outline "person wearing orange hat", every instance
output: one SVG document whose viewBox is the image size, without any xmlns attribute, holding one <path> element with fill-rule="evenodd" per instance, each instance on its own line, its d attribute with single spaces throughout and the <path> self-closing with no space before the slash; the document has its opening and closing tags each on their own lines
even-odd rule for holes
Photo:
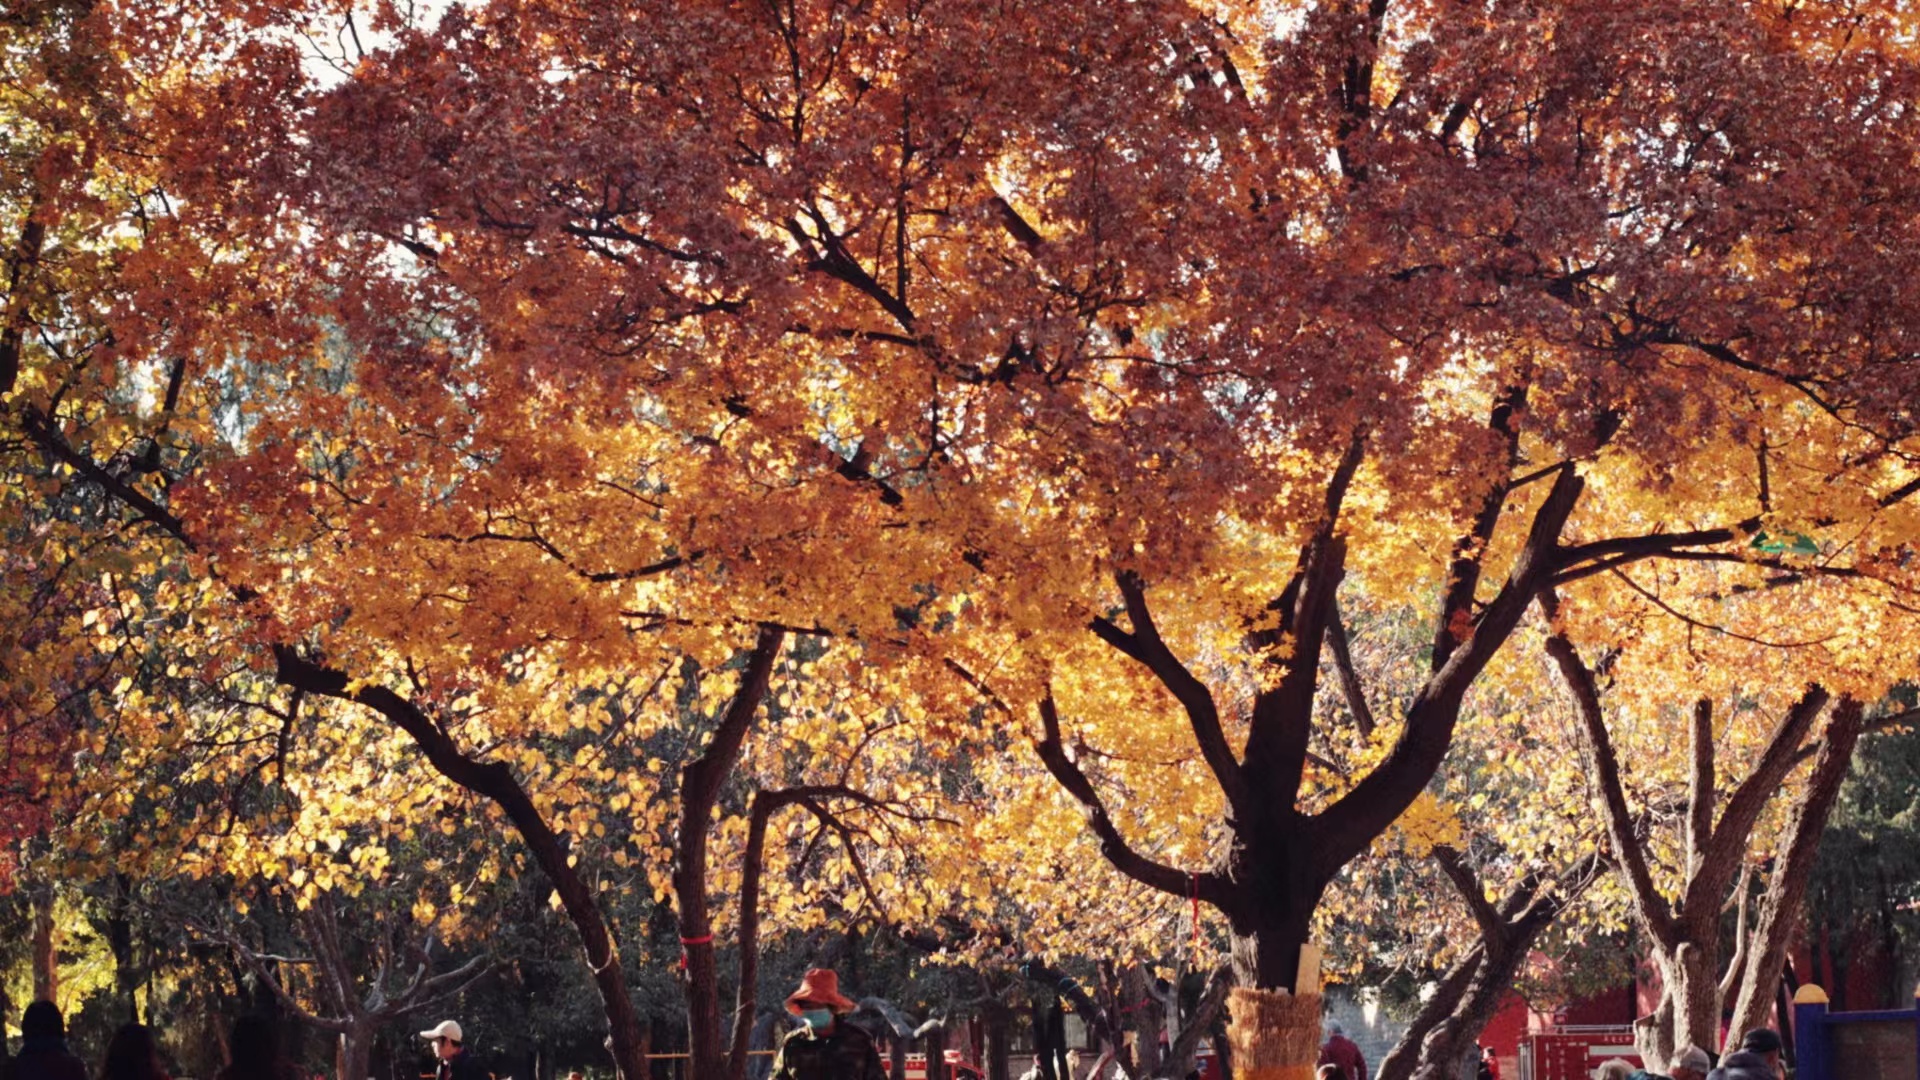
<svg viewBox="0 0 1920 1080">
<path fill-rule="evenodd" d="M 802 1025 L 784 1038 L 768 1080 L 887 1080 L 887 1074 L 869 1033 L 843 1018 L 858 1006 L 839 992 L 837 974 L 829 969 L 809 969 L 798 988 L 785 1000 L 788 1011 L 800 1019 Z"/>
</svg>

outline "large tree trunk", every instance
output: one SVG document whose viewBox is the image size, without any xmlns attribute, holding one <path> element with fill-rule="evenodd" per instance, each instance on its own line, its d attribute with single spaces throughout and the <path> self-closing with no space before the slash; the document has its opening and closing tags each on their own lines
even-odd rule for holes
<svg viewBox="0 0 1920 1080">
<path fill-rule="evenodd" d="M 1232 967 L 1236 985 L 1227 998 L 1232 1022 L 1227 1028 L 1237 1072 L 1245 1080 L 1312 1080 L 1321 1042 L 1322 1003 L 1317 970 L 1302 972 L 1301 957 L 1319 890 L 1312 888 L 1310 897 L 1302 895 L 1305 875 L 1298 870 L 1288 873 L 1277 860 L 1269 860 L 1251 880 L 1271 883 L 1261 904 L 1229 914 Z"/>
<path fill-rule="evenodd" d="M 1708 1049 L 1719 1046 L 1719 1025 L 1722 997 L 1720 985 L 1717 942 L 1704 945 L 1694 941 L 1684 941 L 1670 954 L 1656 949 L 1655 960 L 1663 982 L 1663 1001 L 1654 1015 L 1636 1022 L 1636 1044 L 1645 1062 L 1667 1064 L 1677 1051 L 1692 1046 Z"/>
</svg>

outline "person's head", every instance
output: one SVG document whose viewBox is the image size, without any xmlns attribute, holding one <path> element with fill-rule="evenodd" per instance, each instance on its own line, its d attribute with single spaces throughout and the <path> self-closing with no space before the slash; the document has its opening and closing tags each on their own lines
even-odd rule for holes
<svg viewBox="0 0 1920 1080">
<path fill-rule="evenodd" d="M 1496 1058 L 1496 1053 L 1493 1047 L 1489 1046 L 1481 1047 L 1481 1057 L 1485 1060 L 1490 1060 Z"/>
<path fill-rule="evenodd" d="M 1783 1045 L 1780 1036 L 1772 1030 L 1763 1028 L 1749 1031 L 1743 1036 L 1741 1046 L 1743 1050 L 1766 1057 L 1770 1064 L 1778 1064 Z"/>
<path fill-rule="evenodd" d="M 817 968 L 808 970 L 799 987 L 786 1000 L 786 1009 L 816 1033 L 831 1029 L 837 1017 L 855 1011 L 858 1005 L 840 993 L 836 973 L 830 969 Z"/>
<path fill-rule="evenodd" d="M 1343 1024 L 1338 1021 L 1330 1021 L 1327 1026 L 1328 1037 L 1344 1037 L 1346 1033 Z"/>
<path fill-rule="evenodd" d="M 1712 1067 L 1711 1059 L 1705 1051 L 1696 1046 L 1689 1045 L 1675 1055 L 1669 1069 L 1673 1080 L 1703 1080 Z"/>
<path fill-rule="evenodd" d="M 463 1047 L 463 1033 L 459 1024 L 452 1020 L 445 1020 L 431 1029 L 420 1032 L 420 1037 L 428 1041 L 438 1059 L 444 1060 L 453 1058 L 461 1052 Z"/>
<path fill-rule="evenodd" d="M 278 1075 L 280 1068 L 278 1038 L 275 1026 L 270 1020 L 260 1015 L 242 1016 L 233 1023 L 229 1040 L 228 1051 L 230 1076 L 247 1080 L 264 1080 Z"/>
<path fill-rule="evenodd" d="M 1635 1071 L 1633 1065 L 1624 1059 L 1614 1058 L 1603 1063 L 1595 1069 L 1592 1075 L 1593 1080 L 1626 1080 Z"/>
<path fill-rule="evenodd" d="M 65 1034 L 63 1018 L 57 1006 L 52 1001 L 38 1000 L 27 1006 L 22 1015 L 21 1032 L 23 1038 L 35 1038 L 40 1037 L 63 1038 Z"/>
<path fill-rule="evenodd" d="M 151 1029 L 138 1023 L 127 1023 L 117 1030 L 108 1045 L 101 1074 L 103 1080 L 153 1080 L 163 1074 L 158 1057 L 158 1048 Z"/>
</svg>

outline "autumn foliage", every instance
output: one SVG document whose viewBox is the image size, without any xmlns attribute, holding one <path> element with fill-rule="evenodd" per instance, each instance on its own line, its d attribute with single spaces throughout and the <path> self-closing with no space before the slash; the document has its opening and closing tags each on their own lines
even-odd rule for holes
<svg viewBox="0 0 1920 1080">
<path fill-rule="evenodd" d="M 1753 726 L 1810 692 L 1859 712 L 1911 674 L 1920 310 L 1914 299 L 1920 73 L 1893 5 L 1634 3 L 1564 5 L 801 2 L 292 4 L 222 4 L 46 4 L 8 18 L 8 63 L 45 92 L 7 91 L 5 367 L 7 715 L 64 738 L 102 716 L 197 746 L 272 744 L 283 777 L 294 733 L 343 754 L 434 770 L 483 795 L 555 873 L 584 858 L 675 898 L 695 980 L 712 984 L 710 907 L 743 891 L 753 791 L 807 790 L 778 805 L 838 838 L 822 887 L 897 925 L 989 919 L 1012 896 L 1043 910 L 1059 896 L 1024 880 L 980 890 L 976 857 L 1093 842 L 1130 884 L 1217 908 L 1243 989 L 1289 989 L 1327 889 L 1412 807 L 1417 829 L 1463 714 L 1509 715 L 1564 693 L 1557 671 L 1602 670 L 1610 720 L 1644 740 L 1706 702 Z M 429 798 L 388 772 L 345 777 L 314 753 L 309 828 L 379 849 Z M 617 944 L 588 895 L 559 886 L 615 1012 Z M 204 754 L 189 778 L 213 786 L 261 782 L 267 762 Z M 1031 945 L 1055 948 L 1086 928 L 1052 911 Z M 718 1018 L 695 1019 L 695 1058 L 720 1061 Z M 807 844 L 766 809 L 776 859 Z M 996 796 L 961 804 L 943 769 Z M 252 856 L 206 838 L 209 861 Z"/>
</svg>

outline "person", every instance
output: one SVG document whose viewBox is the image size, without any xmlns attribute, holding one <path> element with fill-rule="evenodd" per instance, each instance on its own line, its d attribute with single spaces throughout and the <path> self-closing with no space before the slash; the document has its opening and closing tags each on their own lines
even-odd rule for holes
<svg viewBox="0 0 1920 1080">
<path fill-rule="evenodd" d="M 839 992 L 837 974 L 828 968 L 809 969 L 798 988 L 786 999 L 786 1009 L 801 1020 L 801 1026 L 784 1037 L 768 1080 L 887 1080 L 888 1076 L 869 1033 L 843 1018 L 857 1009 L 855 1003 Z"/>
<path fill-rule="evenodd" d="M 1696 1046 L 1689 1045 L 1676 1054 L 1670 1064 L 1671 1080 L 1704 1080 L 1713 1067 L 1707 1052 Z"/>
<path fill-rule="evenodd" d="M 436 1058 L 436 1080 L 490 1080 L 489 1076 L 464 1045 L 462 1027 L 454 1020 L 444 1020 L 433 1028 L 420 1032 L 420 1037 L 429 1041 Z"/>
<path fill-rule="evenodd" d="M 1592 1080 L 1627 1080 L 1634 1071 L 1632 1063 L 1622 1058 L 1614 1058 L 1604 1062 L 1592 1071 Z"/>
<path fill-rule="evenodd" d="M 160 1061 L 158 1047 L 151 1029 L 139 1023 L 128 1023 L 121 1026 L 110 1040 L 99 1076 L 101 1080 L 168 1080 Z"/>
<path fill-rule="evenodd" d="M 1786 1075 L 1781 1065 L 1782 1039 L 1773 1030 L 1761 1028 L 1750 1031 L 1743 1036 L 1740 1049 L 1725 1056 L 1718 1067 L 1707 1074 L 1707 1080 L 1778 1080 Z"/>
<path fill-rule="evenodd" d="M 216 1080 L 288 1080 L 298 1074 L 281 1055 L 276 1027 L 270 1019 L 260 1016 L 244 1016 L 233 1022 L 228 1042 L 228 1064 L 216 1074 Z"/>
<path fill-rule="evenodd" d="M 1366 1080 L 1367 1074 L 1363 1056 L 1357 1044 L 1347 1037 L 1343 1025 L 1337 1021 L 1328 1025 L 1329 1036 L 1322 1048 L 1318 1061 L 1320 1065 L 1332 1064 L 1339 1067 L 1343 1080 Z"/>
<path fill-rule="evenodd" d="M 7 1063 L 4 1074 L 6 1080 L 87 1080 L 87 1069 L 84 1063 L 69 1050 L 65 1035 L 63 1018 L 54 1002 L 41 1000 L 29 1005 L 22 1015 L 21 1026 L 22 1043 L 20 1053 Z"/>
<path fill-rule="evenodd" d="M 1500 1080 L 1500 1068 L 1497 1056 L 1493 1046 L 1480 1047 L 1477 1080 Z"/>
</svg>

